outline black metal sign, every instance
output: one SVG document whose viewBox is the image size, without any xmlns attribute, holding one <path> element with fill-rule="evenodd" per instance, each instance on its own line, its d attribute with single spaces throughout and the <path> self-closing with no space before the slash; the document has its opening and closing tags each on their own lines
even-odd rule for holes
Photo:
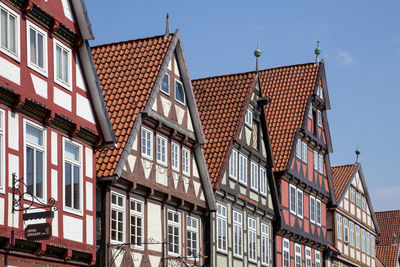
<svg viewBox="0 0 400 267">
<path fill-rule="evenodd" d="M 25 213 L 23 214 L 23 218 L 24 222 L 26 220 L 43 219 L 48 218 L 53 218 L 54 216 L 54 212 L 52 211 L 45 211 L 43 212 Z"/>
<path fill-rule="evenodd" d="M 39 224 L 34 224 L 28 225 L 25 229 L 25 238 L 29 240 L 45 240 L 50 238 L 52 234 L 51 227 L 52 226 L 48 223 L 43 223 Z"/>
</svg>

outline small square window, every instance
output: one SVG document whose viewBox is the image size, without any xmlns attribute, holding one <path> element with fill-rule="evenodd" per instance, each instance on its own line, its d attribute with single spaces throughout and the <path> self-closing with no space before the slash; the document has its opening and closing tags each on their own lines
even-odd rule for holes
<svg viewBox="0 0 400 267">
<path fill-rule="evenodd" d="M 185 96 L 184 87 L 182 83 L 180 81 L 176 80 L 175 81 L 175 99 L 179 102 L 183 104 L 185 104 Z"/>
</svg>

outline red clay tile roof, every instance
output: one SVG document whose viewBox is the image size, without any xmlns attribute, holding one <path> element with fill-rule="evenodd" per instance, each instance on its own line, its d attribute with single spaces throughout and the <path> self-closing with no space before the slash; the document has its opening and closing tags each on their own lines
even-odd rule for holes
<svg viewBox="0 0 400 267">
<path fill-rule="evenodd" d="M 344 192 L 345 189 L 348 184 L 358 165 L 356 164 L 350 164 L 348 165 L 338 166 L 332 167 L 332 177 L 334 190 L 336 198 L 336 200 L 339 200 Z"/>
<path fill-rule="evenodd" d="M 383 264 L 387 267 L 393 267 L 397 266 L 399 253 L 399 245 L 397 244 L 395 245 L 386 245 L 382 246 L 380 245 L 376 247 L 376 255 Z"/>
<path fill-rule="evenodd" d="M 117 141 L 115 148 L 107 149 L 101 149 L 96 152 L 96 169 L 98 177 L 109 176 L 113 175 L 137 117 L 145 108 L 172 38 L 172 33 L 167 40 L 161 36 L 108 44 L 93 47 L 92 52 L 95 65 L 101 86 L 103 95 L 105 102 Z"/>
<path fill-rule="evenodd" d="M 380 245 L 390 245 L 394 243 L 400 243 L 400 210 L 391 210 L 393 211 L 389 211 L 375 212 L 376 217 L 381 230 L 381 234 L 378 238 L 380 241 Z M 394 241 L 393 237 L 393 233 L 394 234 L 396 235 L 396 239 Z"/>
<path fill-rule="evenodd" d="M 274 166 L 273 171 L 282 171 L 286 170 L 294 142 L 296 132 L 302 125 L 306 110 L 307 103 L 315 88 L 319 70 L 319 64 L 309 63 L 308 64 L 294 65 L 262 70 L 260 72 L 261 87 L 264 95 L 269 97 L 271 102 L 265 106 L 267 120 L 272 152 L 274 160 Z"/>
<path fill-rule="evenodd" d="M 252 90 L 254 89 L 256 76 L 254 72 L 236 74 L 193 80 L 192 84 L 206 141 L 204 145 L 204 152 L 209 171 L 211 182 L 213 186 L 217 185 L 224 170 L 222 170 L 223 165 L 226 160 L 226 156 L 232 146 L 234 138 L 237 138 L 240 131 L 251 95 Z"/>
<path fill-rule="evenodd" d="M 377 258 L 375 260 L 375 267 L 384 267 L 384 266 L 381 261 Z"/>
</svg>

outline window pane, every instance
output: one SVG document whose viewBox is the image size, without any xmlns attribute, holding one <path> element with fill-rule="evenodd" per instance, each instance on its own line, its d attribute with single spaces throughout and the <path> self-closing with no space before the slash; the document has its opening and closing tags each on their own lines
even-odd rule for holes
<svg viewBox="0 0 400 267">
<path fill-rule="evenodd" d="M 12 52 L 16 53 L 16 21 L 15 17 L 14 17 L 10 15 L 9 18 L 9 27 L 10 33 L 9 37 L 10 39 L 9 48 Z"/>
<path fill-rule="evenodd" d="M 163 91 L 169 94 L 169 77 L 166 73 L 163 78 L 162 85 L 162 89 L 161 87 L 162 91 Z"/>
<path fill-rule="evenodd" d="M 69 53 L 67 51 L 63 50 L 63 57 L 62 61 L 63 71 L 62 69 L 63 74 L 63 78 L 62 78 L 65 83 L 69 83 L 69 75 L 68 71 L 69 65 L 68 55 Z"/>
<path fill-rule="evenodd" d="M 79 147 L 69 143 L 65 143 L 65 157 L 72 160 L 79 161 Z"/>
<path fill-rule="evenodd" d="M 43 153 L 39 151 L 36 151 L 36 174 L 36 189 L 35 196 L 39 198 L 43 198 Z"/>
<path fill-rule="evenodd" d="M 177 81 L 175 83 L 175 99 L 183 103 L 185 102 L 184 99 L 184 91 L 182 83 L 181 83 Z"/>
<path fill-rule="evenodd" d="M 34 30 L 32 29 L 30 29 L 30 62 L 36 65 L 37 63 L 36 46 L 36 34 Z"/>
<path fill-rule="evenodd" d="M 67 163 L 65 163 L 65 205 L 68 207 L 72 207 L 72 189 L 71 191 L 72 183 L 72 169 L 71 171 L 72 167 L 71 164 Z"/>
<path fill-rule="evenodd" d="M 45 67 L 44 66 L 44 62 L 43 58 L 44 54 L 43 49 L 43 41 L 44 43 L 43 36 L 39 34 L 37 36 L 37 58 L 38 60 L 37 65 L 41 68 Z"/>
<path fill-rule="evenodd" d="M 62 79 L 62 64 L 61 51 L 61 47 L 57 46 L 56 49 L 56 73 L 57 71 L 56 75 L 57 79 L 63 80 Z"/>
<path fill-rule="evenodd" d="M 8 16 L 6 11 L 2 9 L 1 10 L 1 46 L 3 47 L 7 47 L 7 39 L 8 35 L 7 26 L 7 16 Z"/>
<path fill-rule="evenodd" d="M 73 201 L 75 210 L 76 209 L 80 209 L 80 180 L 79 167 L 75 166 L 74 167 L 74 188 L 73 192 L 74 202 Z"/>
<path fill-rule="evenodd" d="M 26 125 L 26 136 L 27 140 L 38 145 L 43 145 L 43 132 L 40 130 L 36 128 L 29 125 Z"/>
<path fill-rule="evenodd" d="M 34 152 L 32 148 L 28 147 L 26 149 L 26 176 L 27 190 L 33 194 L 33 182 L 34 176 L 33 178 L 34 164 Z"/>
</svg>

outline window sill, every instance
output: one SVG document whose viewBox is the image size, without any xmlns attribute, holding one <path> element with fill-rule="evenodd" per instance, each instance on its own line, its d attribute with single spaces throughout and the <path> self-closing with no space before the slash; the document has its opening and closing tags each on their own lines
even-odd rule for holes
<svg viewBox="0 0 400 267">
<path fill-rule="evenodd" d="M 133 250 L 138 250 L 143 251 L 144 250 L 144 246 L 138 247 L 140 246 L 130 245 L 130 249 Z"/>
<path fill-rule="evenodd" d="M 248 259 L 248 262 L 253 264 L 257 264 L 257 260 L 252 259 Z"/>
<path fill-rule="evenodd" d="M 70 92 L 72 92 L 72 86 L 71 84 L 67 84 L 61 81 L 56 78 L 55 77 L 54 82 L 57 84 Z"/>
<path fill-rule="evenodd" d="M 63 207 L 63 211 L 66 213 L 68 213 L 82 217 L 83 217 L 83 211 L 81 210 L 77 210 L 64 206 Z"/>
<path fill-rule="evenodd" d="M 228 255 L 228 252 L 220 249 L 215 250 L 218 252 L 216 253 L 225 254 L 223 255 Z"/>
<path fill-rule="evenodd" d="M 146 154 L 143 154 L 142 152 L 141 156 L 145 159 L 152 161 L 153 161 L 153 157 Z"/>
<path fill-rule="evenodd" d="M 233 255 L 234 258 L 238 259 L 243 260 L 243 255 Z"/>
<path fill-rule="evenodd" d="M 35 66 L 35 65 L 28 63 L 28 67 L 37 73 L 45 77 L 45 78 L 49 78 L 48 77 L 47 67 L 46 69 L 42 69 L 38 67 Z"/>
<path fill-rule="evenodd" d="M 239 183 L 247 188 L 248 186 L 247 182 L 244 182 L 239 180 Z"/>
<path fill-rule="evenodd" d="M 228 177 L 232 180 L 237 181 L 237 178 L 236 178 L 232 176 L 228 175 Z"/>
<path fill-rule="evenodd" d="M 258 188 L 251 187 L 251 189 L 252 191 L 257 193 L 258 194 L 259 193 Z"/>
<path fill-rule="evenodd" d="M 17 55 L 6 49 L 2 47 L 1 46 L 0 51 L 12 59 L 16 61 L 18 62 L 16 63 L 20 63 L 20 59 L 19 55 Z"/>
</svg>

